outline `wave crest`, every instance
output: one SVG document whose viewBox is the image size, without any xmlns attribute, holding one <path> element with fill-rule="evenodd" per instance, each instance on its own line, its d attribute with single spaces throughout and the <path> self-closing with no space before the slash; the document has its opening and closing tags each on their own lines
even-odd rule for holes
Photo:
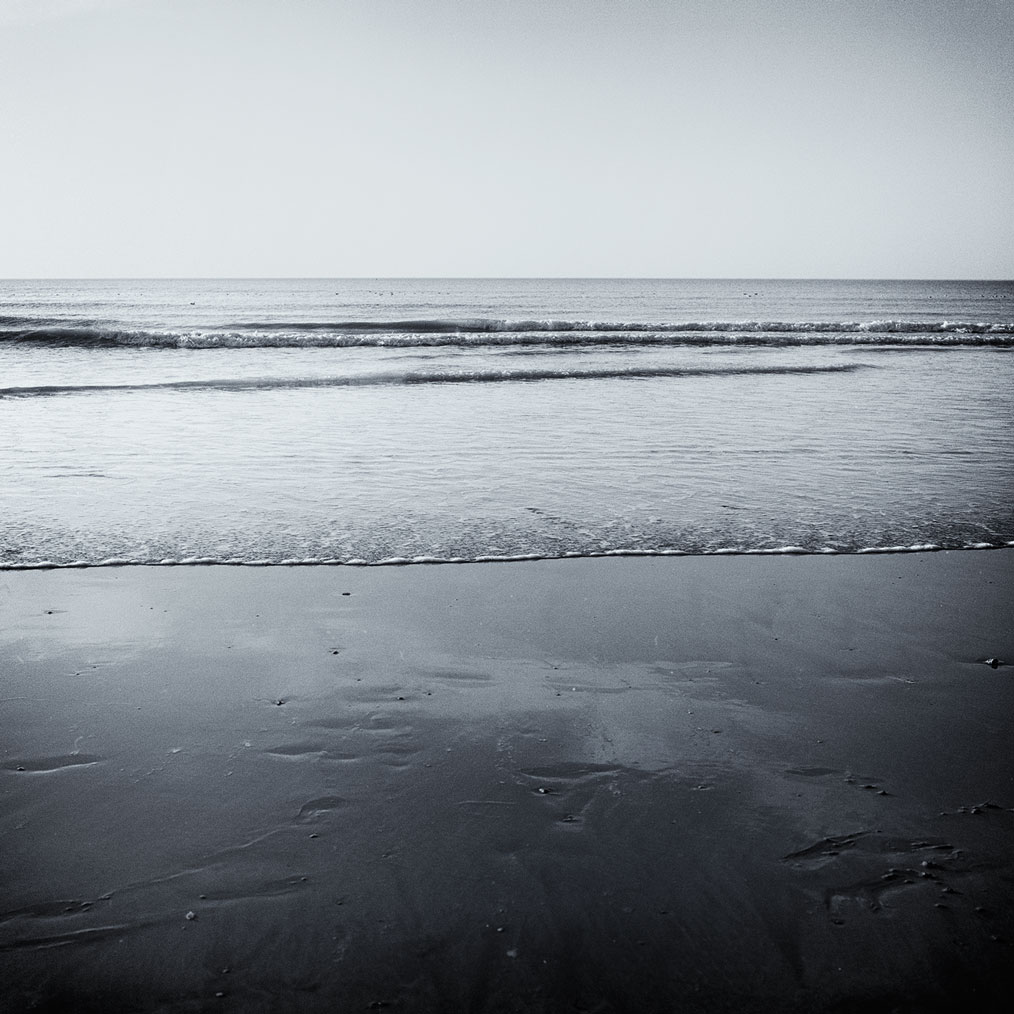
<svg viewBox="0 0 1014 1014">
<path fill-rule="evenodd" d="M 39 343 L 51 346 L 125 346 L 181 348 L 363 347 L 559 345 L 621 344 L 626 345 L 815 345 L 838 344 L 975 345 L 1014 346 L 1014 322 L 881 320 L 869 321 L 720 321 L 604 322 L 571 320 L 447 319 L 375 321 L 253 321 L 187 329 L 131 329 L 112 322 L 54 320 L 50 318 L 0 317 L 0 342 Z"/>
<path fill-rule="evenodd" d="M 236 391 L 405 385 L 490 383 L 601 379 L 641 379 L 749 375 L 788 375 L 853 372 L 872 368 L 868 364 L 849 363 L 828 365 L 696 367 L 652 367 L 563 369 L 445 370 L 394 371 L 352 376 L 207 379 L 114 384 L 44 385 L 0 388 L 0 398 L 21 398 L 150 390 L 201 390 Z"/>
</svg>

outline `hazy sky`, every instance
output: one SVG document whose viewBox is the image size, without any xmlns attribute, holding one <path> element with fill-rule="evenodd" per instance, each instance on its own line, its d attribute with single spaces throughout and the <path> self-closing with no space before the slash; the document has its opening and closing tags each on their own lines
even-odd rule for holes
<svg viewBox="0 0 1014 1014">
<path fill-rule="evenodd" d="M 0 0 L 0 276 L 525 276 L 1014 277 L 1014 0 Z"/>
</svg>

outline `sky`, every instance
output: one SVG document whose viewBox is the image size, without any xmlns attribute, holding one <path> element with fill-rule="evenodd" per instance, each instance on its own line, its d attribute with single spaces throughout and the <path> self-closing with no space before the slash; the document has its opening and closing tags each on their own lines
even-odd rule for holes
<svg viewBox="0 0 1014 1014">
<path fill-rule="evenodd" d="M 713 277 L 1014 278 L 1014 0 L 0 0 L 0 277 Z"/>
</svg>

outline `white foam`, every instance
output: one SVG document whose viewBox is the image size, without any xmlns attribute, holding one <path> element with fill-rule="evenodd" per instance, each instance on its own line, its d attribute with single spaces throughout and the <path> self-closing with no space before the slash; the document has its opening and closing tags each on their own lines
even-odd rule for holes
<svg viewBox="0 0 1014 1014">
<path fill-rule="evenodd" d="M 77 559 L 72 561 L 36 560 L 0 560 L 0 570 L 38 570 L 141 566 L 178 567 L 182 566 L 285 567 L 368 567 L 514 562 L 629 557 L 785 555 L 858 555 L 933 552 L 949 548 L 935 543 L 921 543 L 908 545 L 872 546 L 849 551 L 827 546 L 812 551 L 796 545 L 758 548 L 740 547 L 723 547 L 708 550 L 690 551 L 667 547 L 658 549 L 632 547 L 613 549 L 553 553 L 483 554 L 474 557 L 423 555 L 413 557 L 393 556 L 371 561 L 361 558 L 342 559 L 334 557 L 288 557 L 283 559 L 199 556 L 154 559 L 111 557 L 95 561 Z M 979 551 L 1014 547 L 1014 540 L 1001 543 L 977 542 L 951 547 L 954 551 Z"/>
<path fill-rule="evenodd" d="M 940 550 L 944 547 L 931 543 L 924 544 L 887 546 L 883 547 L 867 547 L 857 550 L 858 554 L 893 553 L 931 552 Z"/>
</svg>

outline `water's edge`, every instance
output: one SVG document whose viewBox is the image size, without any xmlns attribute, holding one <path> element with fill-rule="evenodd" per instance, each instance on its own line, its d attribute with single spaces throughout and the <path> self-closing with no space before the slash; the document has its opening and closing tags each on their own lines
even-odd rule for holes
<svg viewBox="0 0 1014 1014">
<path fill-rule="evenodd" d="M 958 546 L 927 544 L 903 546 L 869 547 L 847 552 L 830 548 L 814 551 L 792 546 L 769 549 L 722 549 L 700 552 L 676 550 L 624 549 L 585 553 L 571 552 L 558 555 L 546 554 L 484 555 L 473 558 L 420 556 L 416 557 L 392 557 L 374 561 L 357 559 L 345 560 L 325 558 L 289 558 L 280 560 L 203 557 L 169 558 L 158 560 L 133 560 L 115 557 L 99 561 L 0 561 L 0 571 L 52 570 L 143 567 L 343 567 L 391 567 L 475 564 L 627 557 L 796 556 L 851 556 L 1008 550 L 1014 548 L 1014 540 L 999 544 L 981 543 Z"/>
</svg>

